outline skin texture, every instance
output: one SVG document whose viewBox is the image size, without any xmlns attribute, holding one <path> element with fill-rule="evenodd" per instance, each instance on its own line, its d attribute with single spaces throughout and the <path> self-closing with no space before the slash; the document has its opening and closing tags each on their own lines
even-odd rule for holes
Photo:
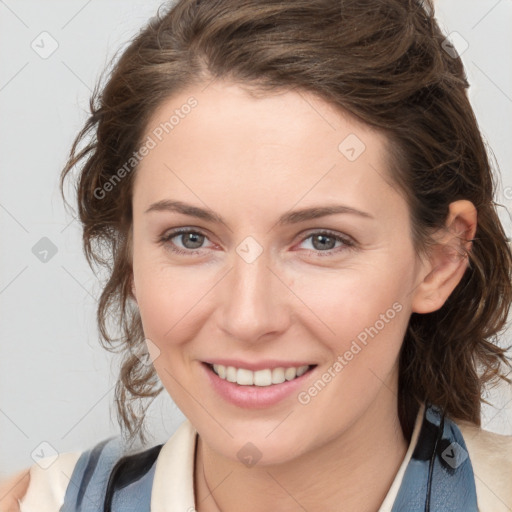
<svg viewBox="0 0 512 512">
<path fill-rule="evenodd" d="M 15 474 L 14 474 L 4 481 L 0 482 L 0 512 L 15 512 L 19 511 L 18 499 L 22 498 L 26 492 L 30 481 L 29 469 L 25 469 Z"/>
<path fill-rule="evenodd" d="M 468 200 L 452 202 L 446 228 L 435 235 L 438 242 L 429 258 L 417 256 L 412 243 L 408 206 L 386 167 L 386 137 L 306 92 L 282 92 L 256 99 L 235 83 L 215 82 L 190 88 L 163 103 L 148 124 L 146 137 L 193 96 L 199 104 L 151 149 L 138 168 L 133 191 L 133 290 L 158 375 L 169 394 L 199 432 L 195 477 L 196 507 L 199 512 L 247 510 L 315 511 L 336 510 L 342 502 L 344 511 L 376 511 L 387 493 L 408 447 L 397 420 L 397 359 L 410 314 L 433 311 L 441 307 L 464 273 L 468 260 L 460 255 L 460 236 L 471 240 L 476 230 L 476 210 Z M 300 388 L 306 392 L 349 348 L 358 335 L 377 323 L 395 303 L 396 313 L 308 404 L 301 404 L 295 394 L 264 410 L 241 408 L 228 403 L 209 386 L 201 361 L 225 357 L 253 361 L 268 359 L 306 361 L 318 365 Z M 279 216 L 292 210 L 338 203 L 367 213 L 372 217 L 343 213 L 283 226 L 276 224 Z M 216 223 L 170 211 L 145 211 L 159 200 L 177 200 L 221 214 L 226 223 Z M 353 162 L 337 147 L 352 133 L 366 146 Z M 248 468 L 236 455 L 250 441 L 262 454 L 256 465 Z M 251 236 L 261 254 L 249 264 L 236 250 Z M 192 240 L 180 233 L 163 243 L 158 239 L 181 226 L 205 236 Z M 348 244 L 331 239 L 314 245 L 314 236 L 326 229 L 352 242 Z M 175 254 L 172 247 L 197 254 Z"/>
<path fill-rule="evenodd" d="M 475 237 L 477 211 L 468 200 L 452 202 L 445 229 L 434 234 L 438 243 L 428 257 L 419 257 L 413 249 L 407 204 L 391 179 L 386 164 L 386 138 L 319 99 L 305 92 L 288 92 L 257 99 L 235 84 L 217 82 L 185 91 L 162 104 L 147 127 L 147 134 L 155 138 L 154 131 L 193 95 L 199 104 L 171 130 L 150 150 L 137 171 L 133 196 L 133 263 L 132 290 L 138 305 L 156 370 L 168 392 L 199 433 L 194 479 L 196 509 L 200 512 L 247 510 L 318 511 L 338 509 L 341 502 L 345 511 L 371 512 L 379 509 L 407 449 L 397 418 L 397 358 L 410 314 L 431 312 L 441 307 L 463 275 L 468 260 L 460 255 L 463 240 Z M 305 361 L 318 365 L 300 388 L 305 392 L 351 348 L 354 339 L 385 317 L 376 334 L 356 353 L 318 394 L 305 405 L 293 394 L 274 406 L 261 409 L 240 408 L 226 402 L 210 388 L 200 361 L 223 357 L 254 361 L 265 359 Z M 292 210 L 337 203 L 368 213 L 372 218 L 347 213 L 331 215 L 286 226 L 276 224 L 279 216 Z M 223 217 L 226 223 L 214 223 L 174 212 L 146 211 L 151 204 L 166 198 L 210 209 Z M 24 495 L 30 479 L 27 469 L 0 483 L 0 512 L 18 510 L 17 500 Z M 162 244 L 158 239 L 175 227 L 188 227 L 205 235 L 196 246 L 180 234 Z M 353 133 L 366 147 L 353 162 L 337 146 Z M 255 466 L 247 467 L 236 455 L 248 441 L 262 453 Z M 315 245 L 312 235 L 328 229 L 348 242 L 328 238 Z M 248 236 L 252 238 L 249 254 L 258 255 L 250 264 L 241 255 Z M 185 251 L 200 247 L 197 255 L 179 255 L 169 250 L 173 244 Z M 395 310 L 392 320 L 385 312 Z"/>
</svg>

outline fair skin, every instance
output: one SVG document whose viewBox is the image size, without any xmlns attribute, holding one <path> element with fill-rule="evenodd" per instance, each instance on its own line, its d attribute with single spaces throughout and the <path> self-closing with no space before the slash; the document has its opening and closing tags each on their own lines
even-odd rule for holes
<svg viewBox="0 0 512 512">
<path fill-rule="evenodd" d="M 146 137 L 194 95 L 199 105 L 154 147 L 139 165 L 133 191 L 133 293 L 140 311 L 146 337 L 159 350 L 153 364 L 164 386 L 199 434 L 195 474 L 196 509 L 200 512 L 264 511 L 335 510 L 370 512 L 379 508 L 408 449 L 397 418 L 398 355 L 410 314 L 434 311 L 441 306 L 462 277 L 468 261 L 459 256 L 457 234 L 471 240 L 476 230 L 476 211 L 469 201 L 452 202 L 446 230 L 438 234 L 439 248 L 428 258 L 417 257 L 411 240 L 408 207 L 386 168 L 386 138 L 308 93 L 285 92 L 254 99 L 236 84 L 218 82 L 191 88 L 164 101 L 148 125 Z M 273 405 L 257 409 L 235 406 L 214 391 L 205 375 L 204 361 L 226 357 L 245 361 L 280 360 L 306 361 L 317 365 L 304 379 L 300 391 L 307 391 L 366 328 L 372 326 L 395 304 L 401 308 L 368 343 L 307 405 L 298 402 L 296 393 Z M 336 213 L 291 224 L 277 224 L 280 216 L 291 211 L 329 204 L 343 205 L 364 213 Z M 215 212 L 225 220 L 221 223 L 167 210 L 145 211 L 153 204 L 161 200 L 178 201 Z M 355 134 L 367 148 L 352 162 L 337 147 L 349 134 Z M 250 441 L 262 454 L 255 466 L 247 467 L 236 454 Z M 326 230 L 351 241 L 347 244 L 332 237 L 326 250 L 310 236 Z M 258 256 L 249 264 L 236 249 L 247 248 L 245 238 L 255 239 Z M 176 233 L 164 243 L 157 241 L 175 228 L 189 228 L 196 238 Z M 186 254 L 172 252 L 173 246 Z"/>
<path fill-rule="evenodd" d="M 153 364 L 165 388 L 199 433 L 194 479 L 197 512 L 325 511 L 376 512 L 386 495 L 408 447 L 397 418 L 398 355 L 410 315 L 438 310 L 459 282 L 468 263 L 460 254 L 459 236 L 472 239 L 476 229 L 476 210 L 470 202 L 462 200 L 451 203 L 445 229 L 435 235 L 438 243 L 429 258 L 416 255 L 410 233 L 409 210 L 401 192 L 394 186 L 386 165 L 386 137 L 308 93 L 284 92 L 255 99 L 234 83 L 218 82 L 191 88 L 166 100 L 157 110 L 147 128 L 146 137 L 194 95 L 199 104 L 145 156 L 137 170 L 133 191 L 133 293 L 139 308 L 146 338 L 157 348 Z M 270 406 L 256 409 L 237 406 L 225 400 L 210 385 L 203 362 L 216 358 L 231 358 L 245 361 L 278 360 L 306 361 L 317 366 L 305 376 L 298 391 L 307 392 L 350 349 L 353 341 L 391 310 L 393 314 L 378 331 L 307 404 L 299 402 L 297 392 Z M 178 201 L 215 212 L 225 220 L 219 223 L 171 211 L 145 211 L 158 200 Z M 296 210 L 337 204 L 363 213 L 337 213 L 295 223 L 277 224 L 279 216 Z M 365 144 L 365 150 L 352 162 L 337 147 L 351 133 Z M 236 454 L 250 441 L 262 455 L 255 465 L 247 467 Z M 181 233 L 161 244 L 158 239 L 177 227 L 205 235 L 191 240 Z M 251 251 L 263 251 L 250 263 L 242 257 L 246 237 L 252 237 Z M 320 234 L 328 230 L 328 248 L 323 247 Z M 187 253 L 179 255 L 171 250 L 173 246 Z"/>
<path fill-rule="evenodd" d="M 0 512 L 19 512 L 19 507 L 18 500 L 24 496 L 28 488 L 30 480 L 29 469 L 25 469 L 0 482 Z"/>
</svg>

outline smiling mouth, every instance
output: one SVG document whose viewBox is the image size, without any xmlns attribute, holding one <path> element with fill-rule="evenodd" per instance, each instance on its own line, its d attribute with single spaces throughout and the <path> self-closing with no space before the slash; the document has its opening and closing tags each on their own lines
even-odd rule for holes
<svg viewBox="0 0 512 512">
<path fill-rule="evenodd" d="M 226 366 L 219 364 L 215 364 L 205 363 L 211 371 L 215 373 L 219 378 L 241 386 L 255 386 L 266 387 L 283 383 L 284 382 L 294 380 L 311 371 L 316 365 L 307 365 L 296 367 L 282 367 L 263 369 L 255 371 L 243 368 L 238 368 L 231 366 Z"/>
</svg>

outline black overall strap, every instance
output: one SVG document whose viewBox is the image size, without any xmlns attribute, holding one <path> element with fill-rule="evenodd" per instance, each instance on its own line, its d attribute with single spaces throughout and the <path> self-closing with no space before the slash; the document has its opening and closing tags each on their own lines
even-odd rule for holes
<svg viewBox="0 0 512 512">
<path fill-rule="evenodd" d="M 103 512 L 112 512 L 112 507 L 114 495 L 134 483 L 140 481 L 143 477 L 149 473 L 157 458 L 163 445 L 161 444 L 142 452 L 121 458 L 111 471 L 106 491 Z"/>
<path fill-rule="evenodd" d="M 163 445 L 159 445 L 132 455 L 126 455 L 123 440 L 118 437 L 108 439 L 99 443 L 93 448 L 82 453 L 76 464 L 67 487 L 63 504 L 59 512 L 97 512 L 101 511 L 150 512 L 150 505 L 152 485 L 157 458 Z"/>
<path fill-rule="evenodd" d="M 426 404 L 422 423 L 415 448 L 406 469 L 391 512 L 478 512 L 478 508 L 474 473 L 465 442 L 461 432 L 454 421 L 449 418 L 437 407 L 430 404 Z"/>
</svg>

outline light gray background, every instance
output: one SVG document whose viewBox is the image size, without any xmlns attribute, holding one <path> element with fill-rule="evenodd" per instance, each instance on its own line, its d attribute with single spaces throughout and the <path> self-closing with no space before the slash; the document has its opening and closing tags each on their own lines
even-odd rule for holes
<svg viewBox="0 0 512 512">
<path fill-rule="evenodd" d="M 58 189 L 58 178 L 75 135 L 85 120 L 89 95 L 100 73 L 116 50 L 130 39 L 161 4 L 160 0 L 82 0 L 54 1 L 0 0 L 0 247 L 0 478 L 18 469 L 31 465 L 38 453 L 80 451 L 118 432 L 112 404 L 116 360 L 99 346 L 95 320 L 96 299 L 100 292 L 99 284 L 82 255 L 80 225 L 64 209 Z M 512 207 L 512 65 L 511 52 L 512 0 L 437 0 L 438 18 L 447 33 L 457 31 L 462 38 L 454 41 L 464 60 L 471 85 L 470 96 L 484 136 L 494 152 L 502 173 L 497 200 L 504 204 L 501 213 L 507 232 L 511 232 L 509 211 Z M 512 392 L 510 387 L 502 387 L 489 395 L 495 407 L 484 407 L 483 427 L 498 432 L 512 434 Z M 154 441 L 166 440 L 185 417 L 164 393 L 152 406 L 148 415 Z M 45 236 L 55 245 L 57 253 L 44 264 L 31 250 Z M 57 43 L 58 47 L 51 56 L 43 55 Z M 508 334 L 501 341 L 509 344 Z"/>
</svg>

